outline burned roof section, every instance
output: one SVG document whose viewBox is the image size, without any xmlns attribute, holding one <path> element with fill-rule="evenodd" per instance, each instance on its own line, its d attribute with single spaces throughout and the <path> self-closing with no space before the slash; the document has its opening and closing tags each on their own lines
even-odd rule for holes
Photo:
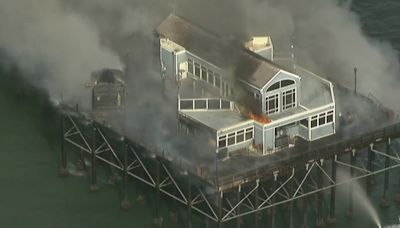
<svg viewBox="0 0 400 228">
<path fill-rule="evenodd" d="M 279 72 L 282 68 L 268 60 L 249 51 L 243 48 L 243 43 L 239 44 L 237 40 L 222 37 L 193 24 L 175 15 L 171 14 L 161 23 L 157 29 L 158 34 L 175 42 L 184 47 L 189 51 L 206 59 L 218 66 L 227 69 L 233 69 L 232 74 L 239 79 L 244 81 L 260 89 L 274 76 Z"/>
<path fill-rule="evenodd" d="M 118 82 L 124 84 L 124 78 L 123 80 L 124 74 L 121 70 L 115 69 L 110 69 L 106 68 L 104 69 L 103 69 L 93 72 L 92 76 L 92 80 L 95 81 L 97 82 L 95 83 L 101 83 L 114 84 Z"/>
<path fill-rule="evenodd" d="M 237 78 L 246 82 L 260 89 L 270 80 L 282 69 L 265 59 L 254 55 L 244 50 L 236 66 L 234 74 Z"/>
</svg>

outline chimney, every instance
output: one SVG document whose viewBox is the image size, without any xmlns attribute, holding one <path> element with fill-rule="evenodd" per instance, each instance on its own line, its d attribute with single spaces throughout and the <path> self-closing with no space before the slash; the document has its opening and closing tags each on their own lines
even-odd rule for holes
<svg viewBox="0 0 400 228">
<path fill-rule="evenodd" d="M 253 37 L 248 41 L 245 44 L 246 49 L 247 49 L 271 61 L 273 61 L 273 46 L 271 38 L 268 36 L 255 36 L 257 37 Z"/>
</svg>

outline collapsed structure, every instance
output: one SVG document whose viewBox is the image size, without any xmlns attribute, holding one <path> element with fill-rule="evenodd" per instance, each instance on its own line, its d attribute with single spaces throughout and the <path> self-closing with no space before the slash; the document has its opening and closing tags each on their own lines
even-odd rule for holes
<svg viewBox="0 0 400 228">
<path fill-rule="evenodd" d="M 193 138 L 199 133 L 208 134 L 209 140 L 203 144 L 208 145 L 222 158 L 227 158 L 233 153 L 247 152 L 256 155 L 267 155 L 295 145 L 297 136 L 307 141 L 312 141 L 335 134 L 335 101 L 332 83 L 304 69 L 288 70 L 274 62 L 273 45 L 270 37 L 254 37 L 240 47 L 234 40 L 227 39 L 193 24 L 175 15 L 171 15 L 161 23 L 157 29 L 160 45 L 161 74 L 165 81 L 169 81 L 170 89 L 175 89 L 177 93 L 177 110 L 180 129 L 187 133 L 193 133 Z"/>
</svg>

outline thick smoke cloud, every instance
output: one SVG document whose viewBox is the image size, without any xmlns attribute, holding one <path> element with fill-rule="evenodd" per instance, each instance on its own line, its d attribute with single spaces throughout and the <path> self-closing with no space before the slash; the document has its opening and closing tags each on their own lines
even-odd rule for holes
<svg viewBox="0 0 400 228">
<path fill-rule="evenodd" d="M 16 1 L 10 0 L 0 0 L 0 28 L 2 28 L 2 32 L 0 36 L 0 46 L 7 56 L 11 57 L 23 71 L 31 82 L 39 86 L 46 88 L 54 99 L 60 99 L 61 92 L 66 99 L 74 99 L 87 105 L 89 100 L 79 99 L 90 92 L 84 86 L 93 70 L 101 68 L 105 66 L 121 67 L 122 65 L 118 57 L 103 46 L 100 46 L 98 32 L 88 25 L 82 22 L 82 18 L 76 14 L 65 12 L 60 6 L 57 1 L 49 0 L 44 0 L 39 3 L 27 0 Z"/>
<path fill-rule="evenodd" d="M 204 144 L 202 140 L 183 139 L 176 136 L 176 107 L 168 103 L 177 98 L 172 94 L 164 94 L 160 72 L 160 64 L 157 58 L 157 41 L 154 35 L 154 30 L 163 19 L 173 12 L 203 27 L 228 38 L 235 37 L 242 41 L 253 35 L 271 35 L 278 55 L 288 54 L 290 43 L 295 42 L 296 61 L 323 75 L 352 89 L 353 83 L 353 68 L 358 66 L 359 80 L 359 91 L 365 94 L 371 92 L 379 99 L 390 104 L 400 110 L 395 100 L 398 86 L 399 64 L 396 53 L 389 44 L 374 41 L 364 36 L 356 15 L 350 12 L 348 5 L 332 0 L 176 0 L 43 0 L 39 3 L 27 0 L 0 0 L 0 26 L 3 32 L 0 36 L 0 48 L 18 64 L 32 82 L 48 90 L 53 99 L 58 99 L 61 92 L 69 99 L 82 103 L 90 103 L 89 90 L 83 86 L 89 81 L 91 72 L 104 67 L 124 68 L 127 74 L 129 107 L 128 114 L 127 132 L 169 152 L 179 150 L 190 155 L 201 155 Z M 195 142 L 199 143 L 198 148 L 191 145 Z"/>
<path fill-rule="evenodd" d="M 388 43 L 374 40 L 365 36 L 361 29 L 360 22 L 357 16 L 349 10 L 350 1 L 320 0 L 305 0 L 259 1 L 255 0 L 245 8 L 247 12 L 247 26 L 252 33 L 271 34 L 278 47 L 277 52 L 287 49 L 292 41 L 295 45 L 296 60 L 303 65 L 308 66 L 311 70 L 342 84 L 350 88 L 354 87 L 353 68 L 358 67 L 358 90 L 365 95 L 371 93 L 382 102 L 397 110 L 400 110 L 396 100 L 400 77 L 398 54 Z"/>
</svg>

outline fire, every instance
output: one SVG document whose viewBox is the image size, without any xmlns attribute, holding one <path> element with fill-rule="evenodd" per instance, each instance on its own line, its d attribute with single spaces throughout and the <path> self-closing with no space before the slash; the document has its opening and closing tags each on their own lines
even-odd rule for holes
<svg viewBox="0 0 400 228">
<path fill-rule="evenodd" d="M 267 116 L 251 113 L 253 112 L 246 112 L 246 115 L 247 117 L 256 121 L 263 124 L 267 124 L 271 122 L 271 121 Z"/>
</svg>

